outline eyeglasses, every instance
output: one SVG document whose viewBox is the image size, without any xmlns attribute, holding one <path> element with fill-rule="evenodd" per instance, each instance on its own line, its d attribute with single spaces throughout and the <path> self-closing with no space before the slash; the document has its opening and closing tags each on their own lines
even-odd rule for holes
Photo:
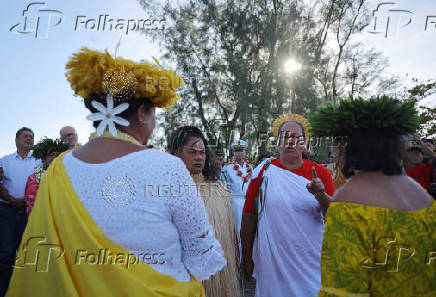
<svg viewBox="0 0 436 297">
<path fill-rule="evenodd" d="M 62 136 L 62 138 L 66 138 L 70 137 L 77 136 L 77 133 L 68 133 L 70 134 L 66 134 Z"/>
</svg>

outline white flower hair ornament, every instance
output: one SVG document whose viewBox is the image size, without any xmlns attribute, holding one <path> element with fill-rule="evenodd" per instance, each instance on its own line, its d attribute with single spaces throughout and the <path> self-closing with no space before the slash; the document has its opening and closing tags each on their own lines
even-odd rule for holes
<svg viewBox="0 0 436 297">
<path fill-rule="evenodd" d="M 102 136 L 107 126 L 111 135 L 115 137 L 117 136 L 117 130 L 114 123 L 124 126 L 129 126 L 129 121 L 116 115 L 121 113 L 129 107 L 129 103 L 124 103 L 117 105 L 114 109 L 114 103 L 113 96 L 107 93 L 106 99 L 106 103 L 107 107 L 100 103 L 96 101 L 92 101 L 90 104 L 100 112 L 92 113 L 85 118 L 90 121 L 101 121 L 97 128 L 97 135 Z"/>
</svg>

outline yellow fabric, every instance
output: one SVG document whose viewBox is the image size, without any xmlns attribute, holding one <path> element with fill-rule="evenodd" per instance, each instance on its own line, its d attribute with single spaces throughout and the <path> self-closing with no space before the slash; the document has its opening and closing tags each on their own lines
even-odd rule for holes
<svg viewBox="0 0 436 297">
<path fill-rule="evenodd" d="M 75 193 L 66 172 L 62 160 L 65 153 L 55 159 L 42 178 L 35 205 L 21 243 L 17 261 L 7 294 L 8 297 L 23 296 L 65 297 L 76 296 L 92 297 L 97 296 L 109 297 L 114 296 L 145 296 L 149 297 L 166 296 L 177 296 L 204 297 L 204 290 L 201 283 L 194 279 L 190 282 L 178 282 L 173 278 L 158 272 L 142 262 L 136 261 L 127 267 L 125 260 L 129 252 L 105 237 L 99 227 L 92 219 Z M 82 257 L 83 253 L 92 253 L 96 254 L 103 249 L 109 249 L 112 254 L 121 255 L 119 260 L 111 260 L 95 262 L 90 255 L 87 262 Z M 38 244 L 31 240 L 36 237 L 42 238 Z M 51 248 L 51 254 L 43 253 Z M 35 262 L 35 255 L 40 255 Z M 34 242 L 26 246 L 28 242 Z"/>
<path fill-rule="evenodd" d="M 318 297 L 353 296 L 359 296 L 363 294 L 374 297 L 436 296 L 436 203 L 425 209 L 409 212 L 350 203 L 332 202 L 328 210 L 326 218 L 326 225 L 322 249 L 321 265 L 322 287 Z"/>
<path fill-rule="evenodd" d="M 142 144 L 133 137 L 128 134 L 123 132 L 118 129 L 116 130 L 117 132 L 117 136 L 114 137 L 109 131 L 108 129 L 105 129 L 104 133 L 100 136 L 98 136 L 96 132 L 91 133 L 89 140 L 90 140 L 101 137 L 102 138 L 109 138 L 121 140 L 135 144 L 139 146 L 143 146 Z"/>
<path fill-rule="evenodd" d="M 341 290 L 333 288 L 329 288 L 322 286 L 321 287 L 321 291 L 338 296 L 343 297 L 370 297 L 370 294 L 368 293 L 361 294 L 351 293 L 345 292 Z"/>
</svg>

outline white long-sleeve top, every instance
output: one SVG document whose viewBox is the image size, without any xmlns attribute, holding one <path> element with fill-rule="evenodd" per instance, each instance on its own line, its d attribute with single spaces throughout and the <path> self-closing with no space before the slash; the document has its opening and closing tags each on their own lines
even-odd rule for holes
<svg viewBox="0 0 436 297">
<path fill-rule="evenodd" d="M 198 280 L 206 280 L 224 267 L 226 263 L 220 243 L 216 239 L 201 197 L 197 193 L 195 185 L 184 164 L 179 158 L 151 149 L 129 154 L 102 164 L 92 164 L 84 162 L 74 157 L 71 152 L 66 154 L 63 161 L 74 190 L 90 215 L 107 237 L 133 254 L 137 255 L 139 259 L 158 271 L 171 276 L 180 281 L 190 281 L 190 273 Z"/>
</svg>

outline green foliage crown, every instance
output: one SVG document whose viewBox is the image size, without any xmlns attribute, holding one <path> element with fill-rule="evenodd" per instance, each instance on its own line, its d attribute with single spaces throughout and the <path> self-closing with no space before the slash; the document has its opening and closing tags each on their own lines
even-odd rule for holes
<svg viewBox="0 0 436 297">
<path fill-rule="evenodd" d="M 407 135 L 415 132 L 419 125 L 420 120 L 414 102 L 410 100 L 406 101 L 402 101 L 386 96 L 381 96 L 367 100 L 361 97 L 355 98 L 351 96 L 347 99 L 340 99 L 338 104 L 330 102 L 326 105 L 320 108 L 312 115 L 308 117 L 311 133 L 315 136 L 348 136 L 358 129 L 372 128 L 377 129 L 389 129 L 394 133 L 400 135 Z"/>
<path fill-rule="evenodd" d="M 41 140 L 35 145 L 34 145 L 32 149 L 33 149 L 32 156 L 37 159 L 43 159 L 48 155 L 53 152 L 61 152 L 65 151 L 69 149 L 69 146 L 66 144 L 60 139 L 55 139 L 55 140 L 45 137 L 45 138 Z"/>
</svg>

